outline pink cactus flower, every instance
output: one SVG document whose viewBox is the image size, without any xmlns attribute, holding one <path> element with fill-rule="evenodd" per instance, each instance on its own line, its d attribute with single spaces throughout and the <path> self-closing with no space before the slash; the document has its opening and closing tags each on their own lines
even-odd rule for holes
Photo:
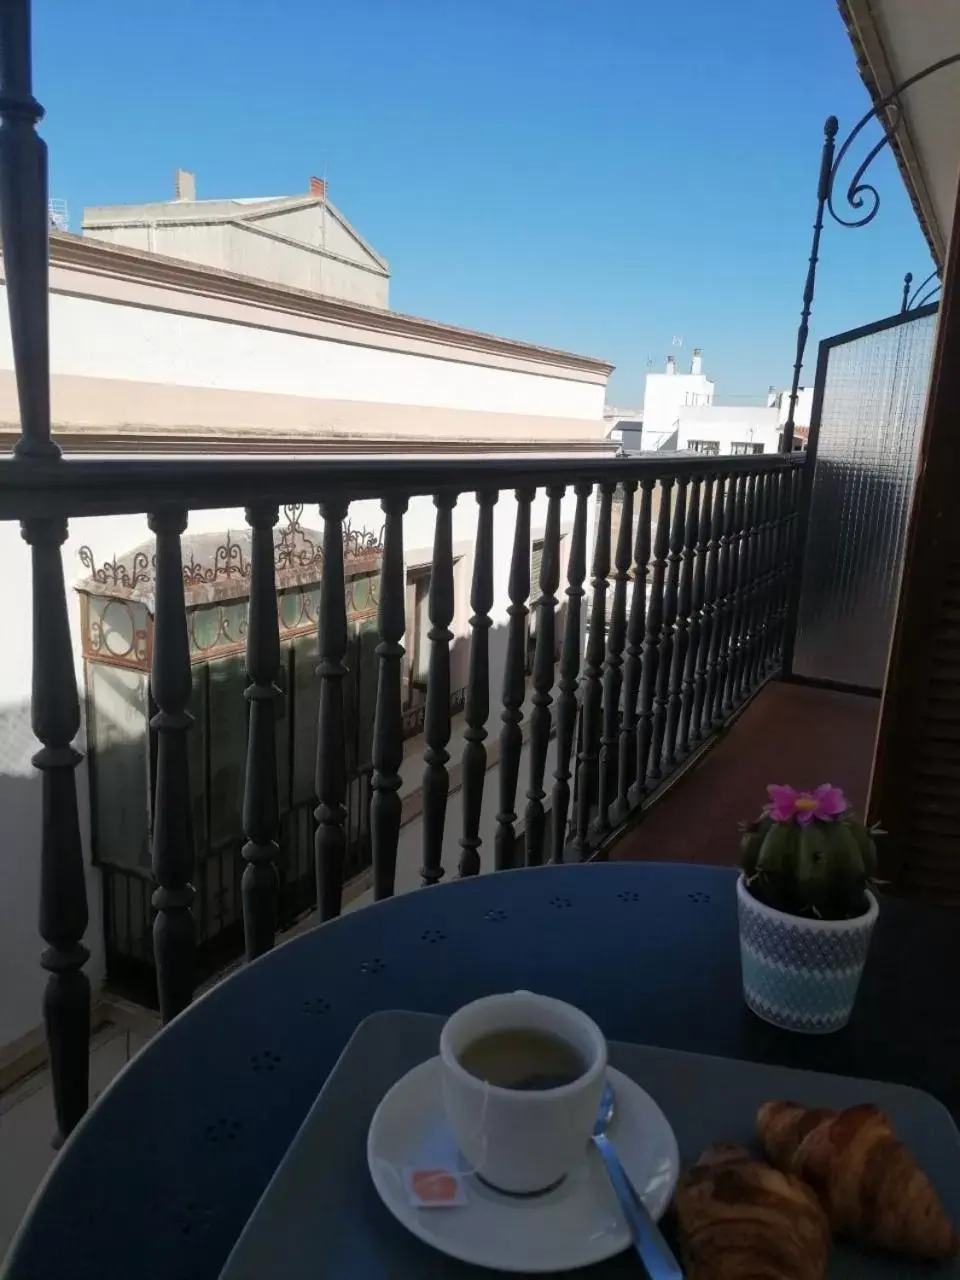
<svg viewBox="0 0 960 1280">
<path fill-rule="evenodd" d="M 843 791 L 831 784 L 821 784 L 813 792 L 799 791 L 790 786 L 771 784 L 767 789 L 771 801 L 765 811 L 773 821 L 780 823 L 795 821 L 803 827 L 815 820 L 831 821 L 846 812 L 849 806 Z"/>
</svg>

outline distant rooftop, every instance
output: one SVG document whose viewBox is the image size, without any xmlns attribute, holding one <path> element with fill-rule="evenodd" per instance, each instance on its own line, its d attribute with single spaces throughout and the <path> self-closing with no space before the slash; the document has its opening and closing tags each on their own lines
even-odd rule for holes
<svg viewBox="0 0 960 1280">
<path fill-rule="evenodd" d="M 137 203 L 86 207 L 81 228 L 87 237 L 150 253 L 163 254 L 340 299 L 387 308 L 388 302 L 389 264 L 329 200 L 325 179 L 311 177 L 301 193 L 283 196 L 256 196 L 198 199 L 195 175 L 183 169 L 175 171 L 173 199 Z"/>
</svg>

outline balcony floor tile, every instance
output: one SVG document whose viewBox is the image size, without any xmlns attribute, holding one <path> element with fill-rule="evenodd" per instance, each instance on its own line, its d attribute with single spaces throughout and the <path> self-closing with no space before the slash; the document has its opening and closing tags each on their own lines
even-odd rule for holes
<svg viewBox="0 0 960 1280">
<path fill-rule="evenodd" d="M 827 780 L 843 788 L 856 811 L 862 815 L 867 795 L 880 706 L 877 698 L 773 681 L 759 693 L 720 741 L 638 824 L 626 831 L 610 853 L 611 860 L 649 860 L 690 862 L 713 865 L 735 865 L 738 858 L 738 822 L 755 817 L 766 800 L 766 785 L 774 781 L 807 789 Z"/>
</svg>

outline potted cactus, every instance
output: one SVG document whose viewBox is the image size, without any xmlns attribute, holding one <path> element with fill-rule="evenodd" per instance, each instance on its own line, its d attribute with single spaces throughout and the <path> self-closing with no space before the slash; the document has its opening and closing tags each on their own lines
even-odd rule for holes
<svg viewBox="0 0 960 1280">
<path fill-rule="evenodd" d="M 841 789 L 825 783 L 809 793 L 778 785 L 767 787 L 770 800 L 757 821 L 742 826 L 742 871 L 737 888 L 743 986 L 747 1006 L 762 1019 L 789 1030 L 823 1034 L 845 1027 L 852 1009 L 879 909 L 872 879 L 876 870 L 875 828 L 866 828 L 852 812 Z"/>
</svg>

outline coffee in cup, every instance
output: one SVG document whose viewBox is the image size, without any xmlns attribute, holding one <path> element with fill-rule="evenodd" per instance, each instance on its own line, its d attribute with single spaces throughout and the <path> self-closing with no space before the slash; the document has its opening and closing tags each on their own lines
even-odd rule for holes
<svg viewBox="0 0 960 1280">
<path fill-rule="evenodd" d="M 472 1075 L 485 1082 L 502 1088 L 531 1091 L 556 1088 L 572 1083 L 585 1073 L 586 1065 L 582 1056 L 575 1047 L 561 1037 L 533 1028 L 520 1028 L 486 1032 L 464 1047 L 458 1057 L 459 1064 Z"/>
<path fill-rule="evenodd" d="M 584 1157 L 594 1125 L 606 1076 L 606 1043 L 597 1025 L 583 1012 L 564 1002 L 525 991 L 482 998 L 457 1011 L 445 1024 L 440 1039 L 441 1075 L 445 1113 L 458 1146 L 474 1172 L 491 1186 L 508 1193 L 524 1195 L 540 1193 L 558 1184 Z"/>
</svg>

